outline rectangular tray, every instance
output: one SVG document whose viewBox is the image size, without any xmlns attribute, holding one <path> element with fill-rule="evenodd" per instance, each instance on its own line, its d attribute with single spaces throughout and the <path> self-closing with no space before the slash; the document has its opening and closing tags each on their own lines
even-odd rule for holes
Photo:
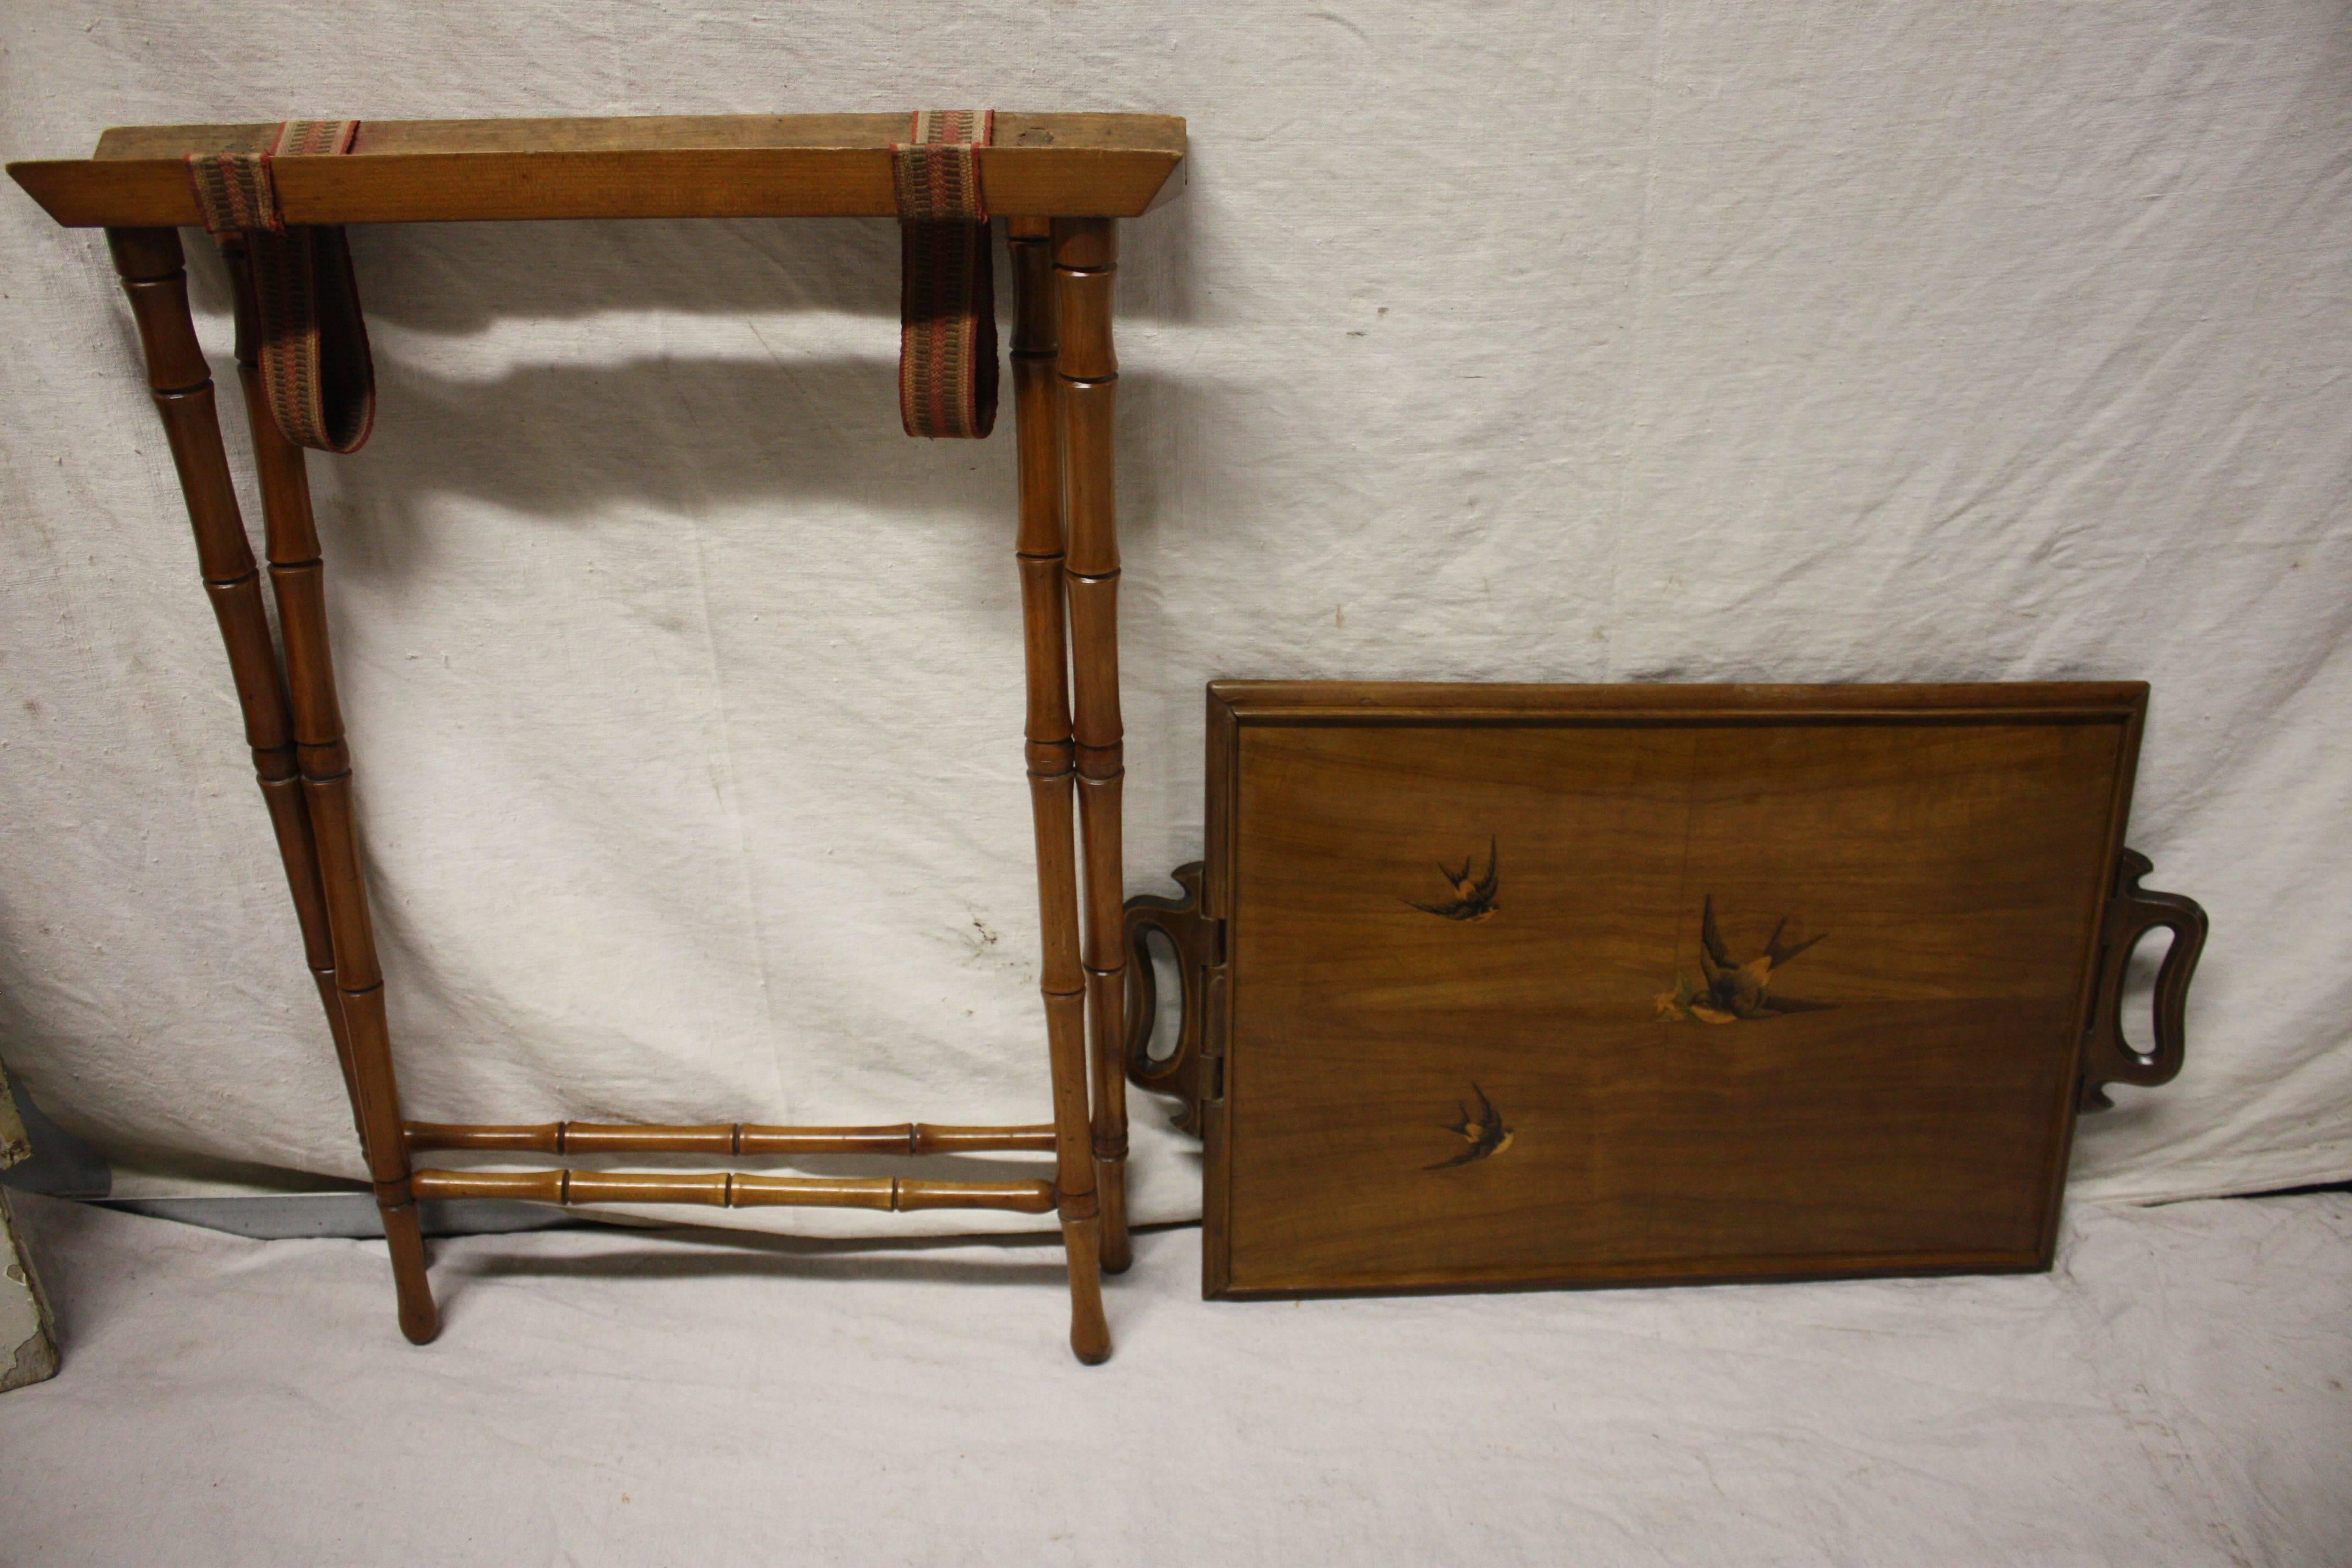
<svg viewBox="0 0 2352 1568">
<path fill-rule="evenodd" d="M 1207 861 L 1197 926 L 1182 933 L 1198 963 L 1181 1075 L 1205 1142 L 1204 1293 L 1212 1297 L 2045 1268 L 2052 1261 L 2061 1193 L 2095 1005 L 2129 952 L 2106 952 L 2147 689 L 2137 683 L 1910 687 L 1495 687 L 1220 682 L 1210 689 Z M 1171 1062 L 1131 1054 L 1137 1080 L 1168 1089 Z M 2114 1077 L 2154 1081 L 2153 1058 L 2129 1052 Z"/>
</svg>

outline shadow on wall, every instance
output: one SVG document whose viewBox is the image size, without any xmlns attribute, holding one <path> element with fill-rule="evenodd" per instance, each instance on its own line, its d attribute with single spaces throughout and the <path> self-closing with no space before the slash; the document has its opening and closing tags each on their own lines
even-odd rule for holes
<svg viewBox="0 0 2352 1568">
<path fill-rule="evenodd" d="M 887 218 L 667 220 L 370 226 L 350 231 L 363 302 L 372 320 L 422 331 L 457 335 L 482 332 L 504 319 L 569 320 L 622 309 L 728 316 L 821 310 L 894 320 L 898 312 L 898 226 Z M 1140 219 L 1122 221 L 1118 310 L 1122 321 L 1160 322 L 1192 320 L 1192 298 L 1179 284 L 1190 279 L 1191 202 L 1181 199 Z M 995 278 L 1001 323 L 1008 328 L 1013 288 L 999 224 Z M 215 266 L 200 285 L 200 304 L 226 310 L 226 285 Z M 887 331 L 877 343 L 894 351 L 896 332 Z"/>
<path fill-rule="evenodd" d="M 894 519 L 967 521 L 1010 533 L 1015 480 L 1011 395 L 1003 399 L 996 435 L 981 442 L 909 440 L 898 427 L 896 360 L 806 356 L 766 362 L 715 357 L 635 359 L 602 366 L 535 365 L 480 382 L 446 378 L 400 362 L 378 358 L 379 420 L 368 447 L 351 459 L 314 465 L 314 482 L 339 494 L 382 532 L 371 553 L 404 560 L 404 533 L 421 526 L 420 507 L 438 494 L 474 498 L 526 518 L 577 521 L 605 514 L 614 501 L 686 514 L 756 498 L 784 503 L 849 500 Z M 1153 374 L 1128 373 L 1121 375 L 1121 422 L 1146 441 L 1148 427 L 1185 417 L 1188 389 Z M 1119 527 L 1130 542 L 1150 526 L 1161 490 L 1131 458 L 1122 462 Z"/>
<path fill-rule="evenodd" d="M 337 584 L 366 579 L 380 601 L 454 599 L 479 587 L 454 579 L 458 530 L 497 530 L 519 544 L 534 531 L 665 530 L 719 514 L 745 533 L 772 532 L 777 542 L 737 556 L 753 571 L 795 571 L 794 514 L 848 513 L 857 530 L 996 563 L 991 596 L 1008 605 L 1014 595 L 1014 409 L 1008 374 L 993 437 L 984 442 L 909 440 L 900 429 L 898 406 L 899 233 L 887 219 L 364 226 L 351 231 L 362 297 L 374 331 L 379 413 L 372 441 L 353 458 L 311 461 L 335 616 Z M 1139 547 L 1177 501 L 1175 460 L 1213 389 L 1138 367 L 1130 353 L 1119 391 L 1121 536 Z M 1185 273 L 1181 203 L 1123 227 L 1118 311 L 1122 325 L 1166 321 L 1182 302 L 1164 280 Z M 226 348 L 226 279 L 213 247 L 191 237 L 188 268 L 225 395 L 231 459 L 243 468 L 245 440 Z M 397 988 L 432 980 L 431 961 L 395 900 L 378 900 L 376 939 Z M 1120 607 L 1131 647 L 1166 640 L 1158 593 L 1139 582 Z M 1013 297 L 1003 245 L 997 247 L 1000 353 L 1009 347 Z M 1019 689 L 1018 621 L 1007 622 L 1002 651 L 1004 689 Z M 350 717 L 362 778 L 374 763 L 363 701 Z M 249 525 L 260 522 L 255 488 L 239 473 Z M 363 845 L 368 873 L 380 888 L 393 882 Z M 365 647 L 338 623 L 340 648 Z M 1017 767 L 1017 727 L 1003 754 Z M 1005 809 L 1021 809 L 1016 778 Z"/>
<path fill-rule="evenodd" d="M 899 427 L 897 396 L 899 262 L 897 225 L 885 219 L 386 226 L 352 231 L 363 302 L 376 332 L 377 422 L 369 445 L 352 458 L 312 463 L 331 560 L 377 577 L 409 578 L 428 571 L 432 498 L 470 497 L 520 517 L 572 523 L 610 514 L 614 504 L 691 515 L 750 500 L 799 503 L 850 501 L 878 515 L 1009 531 L 1014 483 L 1013 393 L 1006 374 L 994 437 L 982 442 L 910 441 Z M 1121 531 L 1131 542 L 1145 536 L 1168 492 L 1152 468 L 1168 458 L 1171 428 L 1198 429 L 1183 384 L 1129 367 L 1121 376 Z M 1190 234 L 1181 201 L 1122 228 L 1121 320 L 1169 320 Z M 488 335 L 506 323 L 548 328 L 547 363 L 504 363 L 478 378 L 444 373 L 421 334 L 456 340 Z M 678 354 L 666 354 L 646 312 L 760 319 L 740 355 L 713 354 L 708 330 L 688 329 Z M 226 273 L 208 246 L 190 244 L 190 282 L 200 310 L 226 313 Z M 596 364 L 581 324 L 631 312 L 625 345 L 656 352 Z M 872 322 L 870 331 L 829 321 L 803 334 L 770 324 L 779 313 L 830 313 Z M 1000 353 L 1010 342 L 1013 294 L 1003 245 L 997 247 Z"/>
<path fill-rule="evenodd" d="M 24 1132 L 25 1156 L 0 1173 L 0 1185 L 49 1196 L 87 1199 L 104 1198 L 111 1189 L 112 1173 L 109 1163 L 90 1144 L 58 1125 L 42 1110 L 20 1079 L 13 1078 L 0 1066 L 0 1126 L 5 1126 L 9 1101 Z"/>
</svg>

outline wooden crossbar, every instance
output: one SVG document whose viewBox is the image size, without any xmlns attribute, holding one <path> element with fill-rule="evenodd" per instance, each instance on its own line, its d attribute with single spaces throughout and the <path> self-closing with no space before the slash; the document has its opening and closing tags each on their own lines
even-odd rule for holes
<svg viewBox="0 0 2352 1568">
<path fill-rule="evenodd" d="M 890 145 L 908 140 L 909 115 L 883 114 L 408 121 L 363 120 L 349 153 L 275 158 L 272 172 L 285 222 L 297 225 L 476 220 L 750 216 L 893 216 L 897 210 Z M 978 153 L 989 210 L 1008 216 L 1139 216 L 1181 189 L 1186 125 L 1175 116 L 998 113 L 994 142 Z M 274 141 L 277 122 L 249 124 L 121 127 L 104 132 L 92 158 L 12 162 L 6 170 L 58 223 L 69 226 L 189 226 L 202 222 L 184 162 L 186 154 L 265 151 Z"/>
<path fill-rule="evenodd" d="M 988 1209 L 1040 1214 L 1055 1209 L 1057 1198 L 1053 1184 L 1045 1181 L 959 1182 L 886 1178 L 821 1178 L 730 1173 L 638 1173 L 546 1170 L 503 1172 L 418 1168 L 409 1174 L 413 1197 L 424 1201 L 502 1198 L 571 1205 L 601 1203 L 692 1205 L 726 1207 L 789 1206 L 845 1207 L 898 1212 L 946 1209 Z"/>
<path fill-rule="evenodd" d="M 1053 1124 L 951 1126 L 914 1122 L 868 1127 L 799 1127 L 742 1123 L 681 1125 L 556 1122 L 534 1124 L 457 1124 L 406 1122 L 403 1131 L 411 1152 L 431 1150 L 502 1151 L 554 1153 L 606 1152 L 688 1152 L 731 1156 L 856 1153 L 909 1155 L 993 1152 L 1051 1152 L 1055 1148 Z"/>
</svg>

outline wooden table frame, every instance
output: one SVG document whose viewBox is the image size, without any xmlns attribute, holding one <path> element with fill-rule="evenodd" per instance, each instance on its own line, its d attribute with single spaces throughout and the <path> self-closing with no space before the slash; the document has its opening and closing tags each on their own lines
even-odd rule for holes
<svg viewBox="0 0 2352 1568">
<path fill-rule="evenodd" d="M 1120 1044 L 1125 1000 L 1114 460 L 1116 219 L 1144 212 L 1181 189 L 1184 122 L 1161 116 L 1006 114 L 980 160 L 992 210 L 1007 218 L 1016 300 L 1012 348 L 1027 698 L 1026 753 L 1037 860 L 1053 1121 L 1032 1125 L 834 1127 L 418 1123 L 403 1117 L 359 848 L 348 746 L 330 655 L 322 562 L 302 452 L 280 433 L 260 392 L 252 279 L 238 245 L 225 244 L 236 297 L 236 357 L 252 442 L 280 636 L 274 640 L 220 433 L 211 374 L 192 325 L 178 227 L 199 222 L 184 155 L 259 149 L 275 125 L 124 128 L 106 132 L 92 159 L 11 163 L 8 173 L 63 225 L 103 227 L 141 334 L 147 381 L 168 438 L 316 986 L 344 1077 L 390 1251 L 403 1332 L 420 1344 L 438 1333 L 415 1202 L 464 1199 L 1058 1212 L 1070 1269 L 1073 1352 L 1089 1364 L 1110 1353 L 1099 1277 L 1129 1265 L 1123 1179 L 1128 1134 Z M 273 174 L 291 224 L 610 217 L 891 216 L 890 143 L 906 136 L 902 114 L 625 120 L 366 122 L 349 154 L 277 159 Z M 803 1177 L 731 1173 L 463 1172 L 415 1166 L 412 1156 L 430 1150 L 777 1154 L 1052 1151 L 1052 1182 Z"/>
</svg>

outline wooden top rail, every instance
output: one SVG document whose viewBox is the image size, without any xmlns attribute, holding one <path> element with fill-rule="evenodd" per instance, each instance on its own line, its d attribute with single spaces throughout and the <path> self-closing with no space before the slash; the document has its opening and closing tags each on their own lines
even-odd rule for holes
<svg viewBox="0 0 2352 1568">
<path fill-rule="evenodd" d="M 273 172 L 286 222 L 298 225 L 531 219 L 894 216 L 896 207 L 889 146 L 908 137 L 908 113 L 877 114 L 362 121 L 350 153 L 273 160 Z M 1136 216 L 1181 191 L 1186 123 L 1179 117 L 1137 114 L 996 114 L 994 142 L 978 154 L 990 211 L 1014 216 Z M 7 173 L 60 224 L 69 226 L 189 226 L 202 221 L 184 161 L 188 153 L 259 152 L 275 133 L 276 122 L 237 125 L 121 127 L 104 132 L 92 158 L 9 163 Z"/>
</svg>

